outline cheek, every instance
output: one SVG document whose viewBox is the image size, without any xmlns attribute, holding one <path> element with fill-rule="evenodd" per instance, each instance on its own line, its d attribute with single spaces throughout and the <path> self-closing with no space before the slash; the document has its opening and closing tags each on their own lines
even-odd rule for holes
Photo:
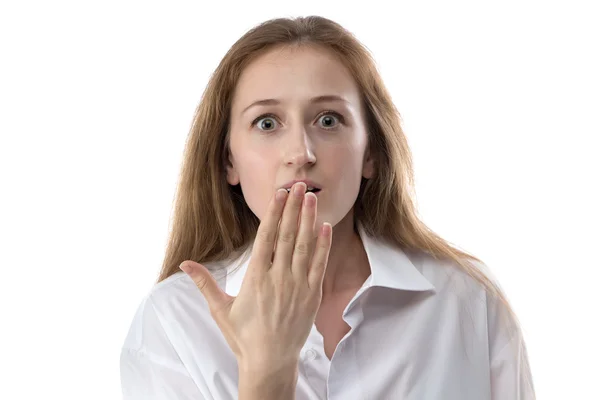
<svg viewBox="0 0 600 400">
<path fill-rule="evenodd" d="M 342 146 L 332 149 L 325 155 L 324 159 L 327 164 L 330 171 L 342 181 L 352 180 L 356 179 L 356 174 L 361 174 L 362 166 L 362 157 L 360 151 L 349 146 Z"/>
<path fill-rule="evenodd" d="M 262 191 L 254 190 L 254 188 L 242 189 L 243 193 L 246 203 L 250 209 L 257 218 L 262 221 L 267 211 L 269 203 L 271 199 L 270 192 L 269 190 Z"/>
<path fill-rule="evenodd" d="M 251 188 L 258 188 L 265 182 L 267 177 L 271 174 L 272 166 L 272 161 L 269 157 L 268 152 L 252 150 L 249 145 L 238 159 L 236 165 L 242 186 L 242 187 L 246 186 L 246 189 Z"/>
<path fill-rule="evenodd" d="M 238 167 L 240 179 L 240 184 L 244 198 L 248 206 L 255 215 L 261 220 L 266 212 L 271 198 L 274 193 L 275 177 L 275 170 L 268 156 L 255 153 L 247 153 L 243 160 L 238 163 Z"/>
<path fill-rule="evenodd" d="M 331 152 L 327 162 L 329 172 L 327 174 L 336 187 L 335 196 L 340 205 L 344 209 L 353 204 L 359 191 L 362 175 L 362 154 L 359 150 L 349 147 L 341 148 L 334 152 Z"/>
</svg>

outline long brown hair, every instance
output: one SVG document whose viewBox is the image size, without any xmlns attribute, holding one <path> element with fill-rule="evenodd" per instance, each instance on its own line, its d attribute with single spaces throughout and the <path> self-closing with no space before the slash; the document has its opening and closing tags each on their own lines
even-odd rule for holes
<svg viewBox="0 0 600 400">
<path fill-rule="evenodd" d="M 171 232 L 158 282 L 180 271 L 179 266 L 185 259 L 203 263 L 225 260 L 245 249 L 253 240 L 260 222 L 244 201 L 239 185 L 231 186 L 227 183 L 225 166 L 228 159 L 230 115 L 233 94 L 242 71 L 256 57 L 277 46 L 317 45 L 331 50 L 351 72 L 361 90 L 369 136 L 368 146 L 375 161 L 375 176 L 371 179 L 363 179 L 355 206 L 355 225 L 360 222 L 369 235 L 387 240 L 406 250 L 424 251 L 437 259 L 454 262 L 504 304 L 512 317 L 516 318 L 507 300 L 495 281 L 484 272 L 485 264 L 476 257 L 454 247 L 430 229 L 419 219 L 415 204 L 413 166 L 411 153 L 401 125 L 401 118 L 378 72 L 371 54 L 352 34 L 335 22 L 318 16 L 282 18 L 266 21 L 251 29 L 234 44 L 224 57 L 211 77 L 196 111 L 186 146 L 175 201 Z"/>
</svg>

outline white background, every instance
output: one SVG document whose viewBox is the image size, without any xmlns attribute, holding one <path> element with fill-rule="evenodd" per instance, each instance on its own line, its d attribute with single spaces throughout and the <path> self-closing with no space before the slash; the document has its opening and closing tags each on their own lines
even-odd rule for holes
<svg viewBox="0 0 600 400">
<path fill-rule="evenodd" d="M 539 399 L 599 399 L 600 330 L 598 326 L 599 225 L 600 37 L 598 1 L 446 1 L 354 2 L 346 1 L 272 1 L 234 2 L 128 1 L 5 1 L 0 7 L 0 267 L 0 399 L 119 399 L 120 393 L 118 356 L 135 310 L 157 277 L 166 243 L 172 203 L 184 145 L 195 108 L 210 75 L 229 47 L 252 26 L 269 18 L 317 14 L 334 19 L 350 30 L 372 51 L 401 115 L 415 159 L 419 211 L 426 223 L 451 242 L 483 259 L 495 272 L 522 322 Z"/>
</svg>

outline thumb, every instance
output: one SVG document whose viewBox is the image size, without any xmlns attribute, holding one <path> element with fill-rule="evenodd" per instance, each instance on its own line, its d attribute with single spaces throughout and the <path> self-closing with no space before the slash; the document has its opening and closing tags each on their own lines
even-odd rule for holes
<svg viewBox="0 0 600 400">
<path fill-rule="evenodd" d="M 234 298 L 221 290 L 211 273 L 202 265 L 190 260 L 180 263 L 180 269 L 189 276 L 200 290 L 207 301 L 212 312 L 215 312 L 221 309 L 233 300 Z"/>
</svg>

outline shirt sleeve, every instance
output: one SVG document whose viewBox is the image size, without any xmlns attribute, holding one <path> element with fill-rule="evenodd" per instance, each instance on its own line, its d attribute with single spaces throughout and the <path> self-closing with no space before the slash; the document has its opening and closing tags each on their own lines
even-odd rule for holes
<svg viewBox="0 0 600 400">
<path fill-rule="evenodd" d="M 164 360 L 146 351 L 123 348 L 121 353 L 120 364 L 121 381 L 123 400 L 202 400 L 207 399 L 200 394 L 199 390 L 185 368 L 172 360 Z"/>
<path fill-rule="evenodd" d="M 527 351 L 519 321 L 514 311 L 497 296 L 488 296 L 488 339 L 489 347 L 491 396 L 491 400 L 535 400 L 534 388 Z M 503 290 L 498 286 L 503 294 Z"/>
<path fill-rule="evenodd" d="M 497 352 L 493 354 L 490 363 L 492 400 L 535 400 L 535 395 L 531 372 L 528 359 L 526 347 L 521 334 L 518 332 Z"/>
<path fill-rule="evenodd" d="M 203 394 L 178 355 L 163 327 L 149 296 L 141 304 L 135 314 L 120 354 L 120 375 L 123 400 L 212 400 L 212 396 Z"/>
<path fill-rule="evenodd" d="M 531 371 L 526 347 L 519 321 L 513 310 L 495 294 L 486 293 L 488 341 L 489 351 L 491 400 L 536 400 Z M 486 264 L 482 263 L 475 263 L 489 279 L 495 283 L 501 294 L 506 295 L 496 276 Z"/>
</svg>

